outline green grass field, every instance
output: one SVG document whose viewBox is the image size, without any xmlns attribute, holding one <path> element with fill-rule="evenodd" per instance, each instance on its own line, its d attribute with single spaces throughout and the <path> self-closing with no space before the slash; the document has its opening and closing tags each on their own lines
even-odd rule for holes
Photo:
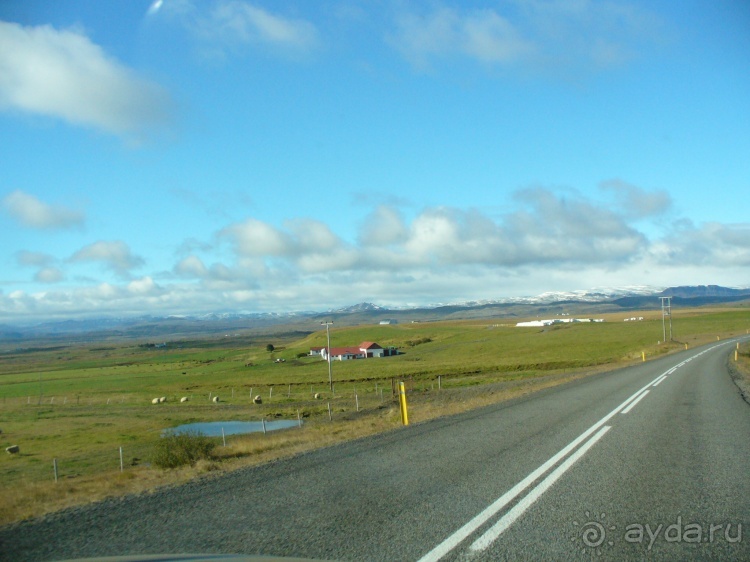
<svg viewBox="0 0 750 562">
<path fill-rule="evenodd" d="M 331 346 L 338 347 L 368 341 L 399 348 L 400 356 L 332 363 L 335 394 L 329 393 L 327 364 L 318 357 L 299 357 L 312 347 L 326 345 L 325 330 L 307 336 L 217 337 L 170 342 L 160 349 L 147 342 L 101 343 L 46 346 L 40 341 L 21 349 L 6 345 L 0 352 L 0 444 L 21 446 L 20 454 L 0 456 L 0 483 L 6 493 L 0 507 L 0 523 L 108 494 L 133 490 L 133 480 L 156 484 L 173 481 L 148 467 L 148 457 L 163 429 L 195 421 L 256 420 L 279 417 L 306 420 L 303 430 L 286 430 L 277 436 L 233 437 L 224 457 L 259 457 L 275 447 L 284 455 L 295 451 L 283 443 L 305 447 L 367 433 L 395 427 L 391 391 L 393 380 L 407 380 L 414 406 L 411 421 L 455 411 L 434 400 L 439 394 L 474 389 L 465 407 L 475 405 L 484 388 L 506 383 L 511 390 L 536 379 L 607 369 L 658 356 L 679 349 L 746 333 L 750 326 L 750 310 L 732 309 L 716 311 L 702 310 L 676 313 L 673 319 L 674 342 L 662 343 L 662 317 L 652 312 L 641 322 L 622 322 L 624 315 L 605 315 L 607 322 L 557 325 L 543 328 L 517 328 L 499 321 L 442 322 L 332 329 Z M 61 482 L 53 483 L 52 459 L 58 459 Z M 122 447 L 126 470 L 120 473 L 118 448 Z M 166 396 L 167 403 L 152 405 L 152 398 Z M 254 395 L 262 396 L 263 405 L 252 404 Z M 268 343 L 276 346 L 273 352 L 265 351 Z M 314 393 L 322 393 L 322 400 L 314 400 Z M 208 399 L 219 395 L 218 405 Z"/>
</svg>

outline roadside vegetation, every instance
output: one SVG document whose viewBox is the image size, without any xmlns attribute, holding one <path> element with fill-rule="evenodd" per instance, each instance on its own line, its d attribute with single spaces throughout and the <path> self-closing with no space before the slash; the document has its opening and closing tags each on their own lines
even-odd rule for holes
<svg viewBox="0 0 750 562">
<path fill-rule="evenodd" d="M 365 340 L 400 349 L 400 356 L 332 363 L 334 390 L 329 389 L 327 364 L 318 357 L 307 356 L 310 348 L 327 344 L 325 330 L 310 334 L 245 334 L 189 340 L 123 342 L 59 345 L 0 343 L 0 444 L 20 446 L 17 454 L 0 453 L 0 524 L 115 495 L 142 491 L 306 451 L 350 439 L 398 428 L 400 420 L 393 390 L 396 381 L 406 381 L 412 423 L 471 409 L 636 362 L 712 341 L 745 334 L 750 327 L 750 311 L 739 307 L 721 310 L 700 309 L 675 312 L 673 319 L 674 341 L 663 343 L 661 312 L 635 313 L 646 318 L 640 322 L 623 322 L 626 313 L 605 315 L 606 323 L 556 325 L 540 328 L 515 328 L 515 320 L 463 321 L 346 327 L 331 330 L 331 346 L 355 345 Z M 300 428 L 222 438 L 170 435 L 162 438 L 162 432 L 186 423 L 220 421 L 259 421 L 263 419 L 300 420 Z M 750 357 L 747 346 L 739 356 L 747 374 Z M 53 463 L 57 465 L 58 481 L 54 479 Z M 167 400 L 152 405 L 154 397 Z"/>
</svg>

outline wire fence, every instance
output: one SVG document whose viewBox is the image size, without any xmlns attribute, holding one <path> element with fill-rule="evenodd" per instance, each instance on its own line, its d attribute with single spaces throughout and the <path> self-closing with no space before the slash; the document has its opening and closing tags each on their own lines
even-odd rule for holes
<svg viewBox="0 0 750 562">
<path fill-rule="evenodd" d="M 12 431 L 0 432 L 0 440 L 7 452 L 0 463 L 0 482 L 11 486 L 13 482 L 63 481 L 102 473 L 131 471 L 137 467 L 150 467 L 155 447 L 161 436 L 174 428 L 169 420 L 184 419 L 187 424 L 199 420 L 208 424 L 224 423 L 227 430 L 211 437 L 218 446 L 230 446 L 247 435 L 233 433 L 229 426 L 238 422 L 256 423 L 255 433 L 262 435 L 274 432 L 279 420 L 293 421 L 288 431 L 301 430 L 310 424 L 346 421 L 352 417 L 374 411 L 393 398 L 390 380 L 387 384 L 379 381 L 368 384 L 341 383 L 332 389 L 327 385 L 304 385 L 296 384 L 217 388 L 206 393 L 173 393 L 151 398 L 138 394 L 81 394 L 50 396 L 3 397 L 0 401 L 4 421 L 12 420 L 15 412 L 23 411 L 37 416 L 67 420 L 79 418 L 82 429 L 89 424 L 90 442 L 87 446 L 70 447 L 69 451 L 43 454 L 38 451 L 45 448 L 41 440 L 54 437 L 37 435 L 34 439 L 23 439 Z M 113 423 L 126 425 L 129 412 L 144 412 L 166 417 L 164 427 L 140 436 L 137 442 L 101 443 L 95 427 L 101 417 L 111 414 Z M 14 453 L 9 450 L 14 445 L 19 448 Z"/>
<path fill-rule="evenodd" d="M 110 472 L 126 473 L 138 467 L 150 466 L 155 447 L 163 433 L 184 423 L 218 423 L 255 422 L 257 436 L 276 432 L 274 423 L 282 419 L 292 423 L 285 431 L 297 431 L 320 424 L 335 422 L 342 423 L 375 413 L 389 406 L 397 407 L 397 378 L 366 381 L 338 382 L 331 387 L 326 383 L 309 384 L 295 383 L 255 386 L 218 387 L 212 391 L 196 393 L 171 393 L 150 397 L 143 394 L 77 394 L 50 396 L 3 397 L 0 401 L 0 410 L 4 420 L 12 419 L 14 411 L 36 412 L 37 416 L 59 416 L 61 420 L 80 419 L 81 431 L 89 431 L 90 442 L 65 451 L 52 454 L 39 454 L 42 444 L 38 441 L 15 443 L 13 433 L 0 433 L 3 448 L 17 444 L 20 452 L 6 455 L 0 463 L 0 482 L 10 486 L 14 482 L 61 481 Z M 410 400 L 428 397 L 432 400 L 460 400 L 488 392 L 488 386 L 472 385 L 473 379 L 479 380 L 480 375 L 467 374 L 404 379 Z M 128 417 L 136 414 L 149 418 L 154 413 L 165 420 L 163 428 L 146 432 L 133 442 L 100 441 L 95 425 L 108 418 L 113 423 L 126 425 Z M 228 429 L 221 435 L 212 436 L 218 446 L 230 446 L 238 440 L 247 439 L 246 434 L 234 434 Z M 86 419 L 90 416 L 99 416 L 98 420 Z"/>
</svg>

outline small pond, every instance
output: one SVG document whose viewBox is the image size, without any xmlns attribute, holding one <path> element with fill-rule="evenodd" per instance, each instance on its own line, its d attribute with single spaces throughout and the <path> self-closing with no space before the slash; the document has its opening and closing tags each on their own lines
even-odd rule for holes
<svg viewBox="0 0 750 562">
<path fill-rule="evenodd" d="M 219 421 L 215 422 L 203 422 L 186 424 L 162 431 L 162 435 L 170 433 L 175 433 L 198 432 L 209 437 L 222 436 L 222 427 L 225 435 L 243 434 L 263 431 L 263 421 L 250 422 L 238 421 Z M 265 422 L 265 427 L 266 431 L 270 431 L 295 427 L 301 423 L 296 420 L 271 420 Z"/>
</svg>

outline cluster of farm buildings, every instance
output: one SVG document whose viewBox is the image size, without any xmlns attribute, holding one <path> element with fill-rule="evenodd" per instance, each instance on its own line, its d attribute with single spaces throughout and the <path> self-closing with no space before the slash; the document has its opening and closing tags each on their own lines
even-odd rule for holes
<svg viewBox="0 0 750 562">
<path fill-rule="evenodd" d="M 346 360 L 393 356 L 399 354 L 398 350 L 394 347 L 385 348 L 374 342 L 362 342 L 357 346 L 335 347 L 330 347 L 330 354 L 331 360 L 337 360 L 341 361 Z M 328 347 L 314 347 L 310 349 L 309 356 L 319 356 L 324 360 L 328 360 Z"/>
<path fill-rule="evenodd" d="M 593 319 L 566 318 L 562 319 L 548 319 L 516 323 L 516 327 L 532 327 L 549 326 L 554 324 L 571 323 L 584 323 L 593 322 L 597 323 L 604 322 L 604 319 Z"/>
</svg>

